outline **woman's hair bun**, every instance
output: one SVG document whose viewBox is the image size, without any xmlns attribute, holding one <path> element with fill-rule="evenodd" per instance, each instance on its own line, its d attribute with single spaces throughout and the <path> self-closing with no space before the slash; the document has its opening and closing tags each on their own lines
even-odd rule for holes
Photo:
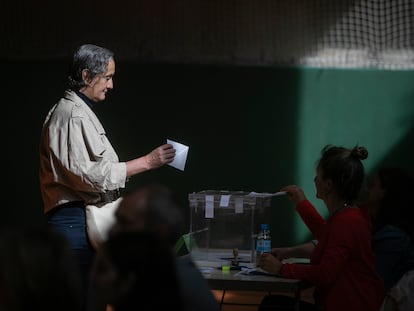
<svg viewBox="0 0 414 311">
<path fill-rule="evenodd" d="M 365 160 L 368 156 L 368 152 L 366 148 L 362 146 L 355 146 L 351 151 L 351 156 L 361 160 Z"/>
</svg>

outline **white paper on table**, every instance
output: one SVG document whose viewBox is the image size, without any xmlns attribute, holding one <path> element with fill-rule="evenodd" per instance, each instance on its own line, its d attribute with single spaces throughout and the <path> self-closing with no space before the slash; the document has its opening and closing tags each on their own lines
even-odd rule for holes
<svg viewBox="0 0 414 311">
<path fill-rule="evenodd" d="M 167 138 L 167 143 L 172 145 L 176 151 L 174 159 L 172 162 L 168 163 L 168 165 L 176 168 L 180 170 L 184 171 L 185 166 L 188 153 L 189 147 L 185 145 L 175 141 L 168 139 Z"/>
<path fill-rule="evenodd" d="M 242 267 L 240 272 L 239 272 L 235 275 L 260 275 L 275 276 L 275 274 L 270 273 L 266 271 L 259 267 L 253 268 L 246 268 Z"/>
</svg>

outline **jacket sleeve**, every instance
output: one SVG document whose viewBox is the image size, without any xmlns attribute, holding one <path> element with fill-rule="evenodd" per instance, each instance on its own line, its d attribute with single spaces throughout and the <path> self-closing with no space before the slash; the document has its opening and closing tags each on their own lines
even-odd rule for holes
<svg viewBox="0 0 414 311">
<path fill-rule="evenodd" d="M 324 219 L 317 211 L 313 205 L 307 200 L 302 200 L 296 207 L 296 209 L 303 221 L 311 232 L 315 239 L 318 239 L 319 232 L 320 232 L 322 228 L 326 225 L 326 221 Z"/>
</svg>

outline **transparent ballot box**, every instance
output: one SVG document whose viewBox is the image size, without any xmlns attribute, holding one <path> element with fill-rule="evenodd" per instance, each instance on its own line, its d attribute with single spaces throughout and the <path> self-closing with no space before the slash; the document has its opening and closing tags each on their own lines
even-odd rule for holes
<svg viewBox="0 0 414 311">
<path fill-rule="evenodd" d="M 252 192 L 234 191 L 224 191 L 207 190 L 189 194 L 190 218 L 190 231 L 187 235 L 187 248 L 196 262 L 202 262 L 204 266 L 217 266 L 235 264 L 247 266 L 254 266 L 256 261 L 255 250 L 255 241 L 257 232 L 260 230 L 260 223 L 270 223 L 271 195 L 267 194 Z"/>
</svg>

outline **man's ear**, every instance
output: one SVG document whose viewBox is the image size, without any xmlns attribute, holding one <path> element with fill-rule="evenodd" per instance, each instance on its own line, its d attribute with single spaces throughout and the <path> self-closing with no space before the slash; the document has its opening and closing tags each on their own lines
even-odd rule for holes
<svg viewBox="0 0 414 311">
<path fill-rule="evenodd" d="M 88 69 L 83 69 L 82 72 L 82 80 L 86 83 L 84 84 L 88 85 L 90 84 L 89 71 Z"/>
</svg>

